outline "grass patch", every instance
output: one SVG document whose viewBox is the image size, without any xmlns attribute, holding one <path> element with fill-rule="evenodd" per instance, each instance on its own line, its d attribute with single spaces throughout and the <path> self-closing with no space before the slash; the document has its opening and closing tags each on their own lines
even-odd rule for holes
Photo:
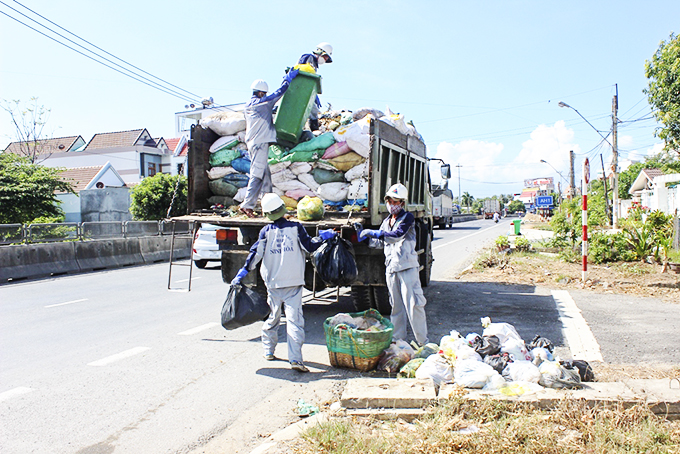
<svg viewBox="0 0 680 454">
<path fill-rule="evenodd" d="M 666 421 L 654 415 L 643 405 L 625 408 L 621 405 L 588 407 L 583 401 L 563 400 L 555 410 L 538 410 L 525 403 L 496 401 L 492 399 L 469 401 L 457 398 L 435 407 L 427 416 L 410 423 L 399 420 L 388 422 L 369 419 L 336 418 L 307 430 L 295 444 L 292 452 L 308 454 L 317 453 L 358 454 L 417 453 L 421 454 L 458 453 L 530 454 L 547 453 L 663 453 L 680 452 L 680 423 Z"/>
</svg>

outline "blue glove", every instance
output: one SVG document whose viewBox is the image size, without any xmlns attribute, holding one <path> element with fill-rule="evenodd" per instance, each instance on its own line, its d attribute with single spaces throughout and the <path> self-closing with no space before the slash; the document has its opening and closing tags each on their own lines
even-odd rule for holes
<svg viewBox="0 0 680 454">
<path fill-rule="evenodd" d="M 298 69 L 292 69 L 286 74 L 285 79 L 289 84 L 297 75 L 298 75 L 299 71 Z"/>
<path fill-rule="evenodd" d="M 248 270 L 245 268 L 241 268 L 231 282 L 231 286 L 239 285 L 241 284 L 241 280 L 248 274 Z"/>
<path fill-rule="evenodd" d="M 358 241 L 363 241 L 368 238 L 371 238 L 380 239 L 382 235 L 382 231 L 378 230 L 362 229 L 362 230 L 358 235 Z"/>
<path fill-rule="evenodd" d="M 363 229 L 363 225 L 361 223 L 357 222 L 356 221 L 353 225 L 353 226 L 356 230 L 358 237 Z"/>
<path fill-rule="evenodd" d="M 336 237 L 337 235 L 338 234 L 331 229 L 326 229 L 328 230 L 320 230 L 319 233 L 319 237 L 323 240 L 325 241 Z"/>
<path fill-rule="evenodd" d="M 318 108 L 321 108 L 322 105 L 318 96 L 318 94 L 315 99 L 315 103 Z"/>
</svg>

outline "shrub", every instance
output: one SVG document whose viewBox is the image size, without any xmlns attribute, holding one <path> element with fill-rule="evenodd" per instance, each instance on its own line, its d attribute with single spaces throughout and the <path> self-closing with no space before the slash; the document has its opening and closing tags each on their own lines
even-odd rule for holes
<svg viewBox="0 0 680 454">
<path fill-rule="evenodd" d="M 508 237 L 504 235 L 500 235 L 495 241 L 496 247 L 500 250 L 506 249 L 510 247 L 510 245 Z"/>
<path fill-rule="evenodd" d="M 518 237 L 515 242 L 515 246 L 518 251 L 527 251 L 531 248 L 531 244 L 530 243 L 526 238 L 522 237 Z"/>
<path fill-rule="evenodd" d="M 598 231 L 594 231 L 589 239 L 589 260 L 593 263 L 597 264 L 618 261 L 632 261 L 636 259 L 636 255 L 623 233 L 619 232 L 613 234 L 609 234 Z"/>
<path fill-rule="evenodd" d="M 160 220 L 165 218 L 169 207 L 172 202 L 172 209 L 170 216 L 178 216 L 186 214 L 187 208 L 187 179 L 183 176 L 172 176 L 168 174 L 159 173 L 151 177 L 144 178 L 133 190 L 131 194 L 132 203 L 130 209 L 131 213 L 136 220 Z M 177 186 L 177 192 L 173 202 L 173 195 Z"/>
</svg>

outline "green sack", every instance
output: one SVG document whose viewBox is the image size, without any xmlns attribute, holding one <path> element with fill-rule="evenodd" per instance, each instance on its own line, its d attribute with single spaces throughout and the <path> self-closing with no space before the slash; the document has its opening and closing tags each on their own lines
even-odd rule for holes
<svg viewBox="0 0 680 454">
<path fill-rule="evenodd" d="M 345 182 L 344 173 L 337 171 L 332 171 L 320 168 L 314 168 L 311 173 L 315 181 L 319 184 L 323 184 L 333 182 Z"/>
<path fill-rule="evenodd" d="M 425 358 L 417 358 L 410 360 L 407 364 L 402 367 L 397 376 L 397 378 L 415 378 L 415 374 L 417 370 L 422 364 L 425 360 Z"/>
<path fill-rule="evenodd" d="M 325 150 L 322 149 L 308 152 L 300 151 L 291 153 L 281 157 L 270 158 L 267 163 L 270 165 L 276 164 L 282 162 L 312 162 L 318 160 L 323 154 Z"/>
<path fill-rule="evenodd" d="M 212 206 L 218 204 L 222 205 L 226 208 L 227 208 L 234 205 L 235 204 L 234 200 L 230 197 L 222 196 L 216 196 L 214 195 L 207 199 L 209 204 Z"/>
<path fill-rule="evenodd" d="M 237 158 L 241 156 L 240 150 L 234 149 L 224 149 L 211 154 L 210 157 L 209 162 L 212 167 L 223 167 L 230 166 L 232 161 Z"/>
<path fill-rule="evenodd" d="M 269 146 L 268 157 L 269 160 L 275 160 L 275 163 L 281 161 L 279 160 L 291 152 L 287 150 L 281 146 L 277 144 L 273 144 Z"/>
<path fill-rule="evenodd" d="M 297 204 L 297 216 L 300 221 L 317 221 L 323 219 L 325 211 L 323 201 L 318 197 L 314 197 L 304 196 Z"/>
<path fill-rule="evenodd" d="M 294 147 L 290 152 L 309 152 L 319 150 L 324 150 L 326 149 L 335 143 L 335 139 L 332 133 L 328 132 L 320 135 L 306 142 L 301 143 Z"/>
<path fill-rule="evenodd" d="M 235 186 L 221 179 L 209 181 L 209 188 L 214 195 L 223 196 L 233 198 L 239 190 Z"/>
</svg>

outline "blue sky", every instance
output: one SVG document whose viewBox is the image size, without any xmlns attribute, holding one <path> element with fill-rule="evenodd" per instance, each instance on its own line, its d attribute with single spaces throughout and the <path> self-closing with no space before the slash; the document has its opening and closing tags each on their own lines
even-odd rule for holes
<svg viewBox="0 0 680 454">
<path fill-rule="evenodd" d="M 454 166 L 450 186 L 457 196 L 459 164 L 461 190 L 477 197 L 520 192 L 525 179 L 551 176 L 560 180 L 552 166 L 567 176 L 569 149 L 577 153 L 577 178 L 584 158 L 590 157 L 592 169 L 600 169 L 600 152 L 607 167 L 612 150 L 574 110 L 558 107 L 559 100 L 573 106 L 606 137 L 611 127 L 612 98 L 618 83 L 620 160 L 638 159 L 660 148 L 646 98 L 644 64 L 677 27 L 680 9 L 678 0 L 650 1 L 429 1 L 313 2 L 291 1 L 139 1 L 25 0 L 21 4 L 112 54 L 193 94 L 213 97 L 219 105 L 247 101 L 252 80 L 263 77 L 272 86 L 279 84 L 285 67 L 294 64 L 301 53 L 312 51 L 319 42 L 328 41 L 334 46 L 333 63 L 322 67 L 323 89 L 322 102 L 340 110 L 370 107 L 398 112 L 413 121 L 426 142 L 430 156 L 442 158 Z M 173 113 L 183 110 L 187 101 L 162 92 L 106 68 L 0 14 L 0 98 L 26 101 L 32 96 L 50 110 L 48 134 L 57 137 L 81 134 L 87 142 L 95 133 L 147 128 L 154 137 L 174 137 Z M 0 111 L 0 144 L 2 148 L 14 138 L 8 115 Z M 3 0 L 6 4 L 35 18 L 15 1 Z M 0 3 L 0 11 L 30 22 Z"/>
</svg>

